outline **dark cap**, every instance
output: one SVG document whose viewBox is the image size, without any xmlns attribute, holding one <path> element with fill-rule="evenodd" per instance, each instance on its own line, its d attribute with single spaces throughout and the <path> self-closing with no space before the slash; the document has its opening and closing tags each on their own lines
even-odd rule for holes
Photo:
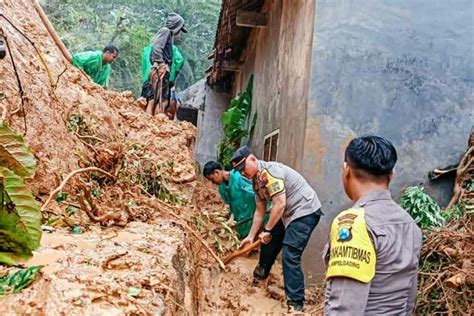
<svg viewBox="0 0 474 316">
<path fill-rule="evenodd" d="M 185 27 L 185 25 L 183 25 L 183 27 L 179 30 L 184 33 L 188 33 L 188 31 Z"/>
<path fill-rule="evenodd" d="M 246 159 L 252 152 L 248 146 L 241 146 L 233 155 L 231 161 L 233 167 L 236 171 L 240 171 L 245 167 L 245 163 Z"/>
</svg>

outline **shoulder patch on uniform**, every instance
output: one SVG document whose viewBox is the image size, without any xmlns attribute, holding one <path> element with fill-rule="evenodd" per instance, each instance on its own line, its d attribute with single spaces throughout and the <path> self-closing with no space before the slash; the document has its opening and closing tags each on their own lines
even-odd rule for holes
<svg viewBox="0 0 474 316">
<path fill-rule="evenodd" d="M 268 191 L 269 197 L 272 197 L 284 191 L 285 187 L 283 179 L 275 177 L 267 170 L 269 169 L 263 169 L 260 175 L 260 179 L 265 186 Z"/>
<path fill-rule="evenodd" d="M 340 213 L 334 220 L 331 226 L 330 237 L 330 244 L 328 269 L 326 278 L 337 277 L 348 277 L 366 283 L 370 282 L 375 275 L 376 259 L 375 249 L 368 233 L 365 218 L 365 212 L 363 208 L 356 208 L 347 210 Z"/>
</svg>

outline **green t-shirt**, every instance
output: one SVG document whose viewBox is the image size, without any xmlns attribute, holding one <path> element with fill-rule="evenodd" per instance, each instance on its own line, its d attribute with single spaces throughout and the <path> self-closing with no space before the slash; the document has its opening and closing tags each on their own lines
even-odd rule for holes
<svg viewBox="0 0 474 316">
<path fill-rule="evenodd" d="M 230 208 L 230 214 L 233 214 L 236 222 L 252 217 L 255 211 L 256 207 L 255 193 L 254 192 L 251 181 L 242 176 L 238 171 L 231 170 L 228 183 L 221 183 L 218 188 L 221 197 L 226 205 L 227 203 Z M 238 226 L 236 230 L 239 234 L 241 238 L 245 238 L 249 234 L 252 224 L 252 220 Z"/>
<path fill-rule="evenodd" d="M 184 58 L 178 48 L 174 44 L 172 47 L 173 56 L 173 60 L 172 65 L 170 71 L 170 75 L 169 80 L 174 82 L 178 74 L 181 70 L 184 64 Z M 152 43 L 144 48 L 142 55 L 142 82 L 145 83 L 149 78 L 149 74 L 152 66 L 150 61 L 150 57 L 152 49 Z"/>
<path fill-rule="evenodd" d="M 94 82 L 102 86 L 107 87 L 109 84 L 109 80 L 111 69 L 110 64 L 103 64 L 102 59 L 102 51 L 85 51 L 87 52 L 78 53 L 73 56 L 73 65 L 81 69 L 88 75 L 89 75 Z"/>
</svg>

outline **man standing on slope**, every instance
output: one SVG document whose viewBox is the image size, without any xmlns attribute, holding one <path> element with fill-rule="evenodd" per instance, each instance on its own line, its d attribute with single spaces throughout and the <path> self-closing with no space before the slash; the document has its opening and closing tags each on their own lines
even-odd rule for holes
<svg viewBox="0 0 474 316">
<path fill-rule="evenodd" d="M 146 111 L 154 116 L 156 107 L 159 106 L 159 112 L 164 112 L 168 105 L 170 93 L 169 81 L 171 66 L 173 62 L 173 40 L 180 32 L 187 33 L 187 31 L 184 26 L 185 22 L 181 16 L 175 13 L 170 13 L 167 18 L 165 26 L 158 31 L 153 41 L 150 59 L 152 66 L 150 74 L 150 82 L 152 86 L 154 99 L 148 103 Z"/>
<path fill-rule="evenodd" d="M 143 48 L 142 59 L 142 81 L 143 83 L 141 95 L 139 101 L 141 106 L 146 109 L 147 103 L 154 99 L 153 90 L 149 78 L 152 65 L 151 66 L 150 58 L 153 45 L 151 44 Z M 178 99 L 176 95 L 175 86 L 175 81 L 182 68 L 184 64 L 184 58 L 177 46 L 173 44 L 172 49 L 173 60 L 172 65 L 170 71 L 169 81 L 169 85 L 171 89 L 171 94 L 170 98 L 171 104 L 170 108 L 171 112 L 166 114 L 168 115 L 170 119 L 173 119 L 177 108 Z"/>
</svg>

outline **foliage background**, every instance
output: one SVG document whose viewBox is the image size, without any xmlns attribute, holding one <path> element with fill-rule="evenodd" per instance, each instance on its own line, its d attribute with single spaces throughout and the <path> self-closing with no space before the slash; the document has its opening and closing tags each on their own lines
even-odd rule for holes
<svg viewBox="0 0 474 316">
<path fill-rule="evenodd" d="M 231 159 L 235 151 L 242 145 L 247 143 L 253 132 L 256 124 L 257 115 L 256 112 L 251 120 L 252 95 L 253 85 L 253 75 L 250 77 L 245 90 L 244 90 L 231 100 L 230 104 L 227 110 L 223 113 L 222 120 L 224 132 L 224 137 L 219 143 L 217 156 L 219 162 L 223 165 L 226 170 L 232 169 Z"/>
<path fill-rule="evenodd" d="M 131 90 L 138 96 L 141 90 L 141 55 L 144 47 L 150 43 L 154 35 L 162 27 L 169 12 L 176 12 L 184 17 L 188 31 L 176 45 L 180 48 L 186 60 L 181 74 L 177 80 L 177 88 L 182 89 L 204 77 L 204 70 L 210 63 L 207 59 L 207 55 L 212 51 L 219 13 L 221 0 L 104 0 L 100 1 L 84 0 L 42 0 L 40 2 L 59 35 L 72 54 L 87 50 L 101 49 L 110 42 L 114 43 L 120 50 L 119 57 L 112 66 L 111 83 L 111 88 L 118 91 Z"/>
</svg>

